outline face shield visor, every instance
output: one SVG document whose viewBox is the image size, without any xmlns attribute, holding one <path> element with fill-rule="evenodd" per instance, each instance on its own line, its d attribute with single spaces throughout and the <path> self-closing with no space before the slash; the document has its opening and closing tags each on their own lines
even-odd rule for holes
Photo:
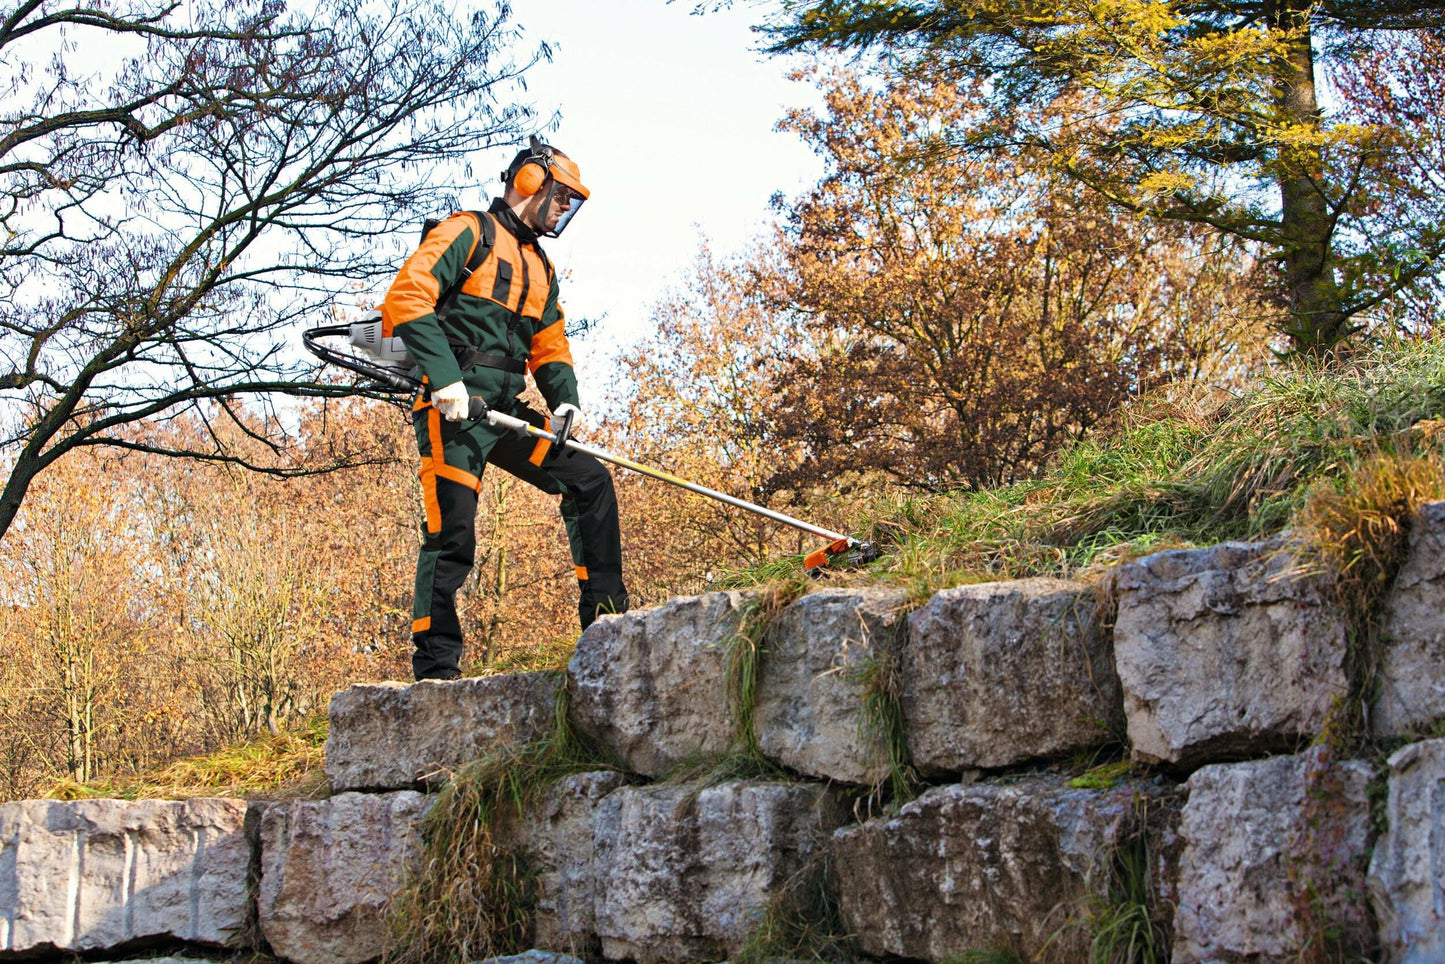
<svg viewBox="0 0 1445 964">
<path fill-rule="evenodd" d="M 540 191 L 543 197 L 538 213 L 539 233 L 547 237 L 557 237 L 573 219 L 590 193 L 580 179 L 580 170 L 574 161 L 559 152 L 552 156 L 548 171 L 548 176 Z"/>
<path fill-rule="evenodd" d="M 540 235 L 551 238 L 557 238 L 576 215 L 586 199 L 586 195 L 582 194 L 554 179 L 549 179 L 541 190 L 542 198 L 537 217 Z"/>
</svg>

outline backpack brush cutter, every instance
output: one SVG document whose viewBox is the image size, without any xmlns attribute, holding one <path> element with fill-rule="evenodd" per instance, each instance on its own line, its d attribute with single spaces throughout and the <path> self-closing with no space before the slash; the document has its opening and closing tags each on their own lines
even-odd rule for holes
<svg viewBox="0 0 1445 964">
<path fill-rule="evenodd" d="M 372 380 L 372 384 L 359 386 L 370 391 L 413 394 L 422 389 L 421 381 L 412 374 L 414 364 L 399 337 L 383 337 L 378 313 L 372 312 L 365 320 L 347 325 L 326 326 L 306 330 L 301 337 L 306 348 L 318 358 Z M 652 478 L 658 479 L 716 501 L 730 505 L 829 540 L 829 544 L 806 555 L 802 565 L 815 578 L 836 561 L 859 566 L 878 558 L 873 545 L 689 481 L 567 437 L 565 447 Z M 558 436 L 521 419 L 487 408 L 483 398 L 472 397 L 469 418 L 555 445 Z M 349 346 L 365 356 L 336 350 L 321 343 L 320 338 L 348 338 Z"/>
</svg>

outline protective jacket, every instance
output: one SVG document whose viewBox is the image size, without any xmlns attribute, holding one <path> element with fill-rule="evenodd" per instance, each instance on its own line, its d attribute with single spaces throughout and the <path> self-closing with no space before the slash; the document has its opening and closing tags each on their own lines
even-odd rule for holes
<svg viewBox="0 0 1445 964">
<path fill-rule="evenodd" d="M 464 379 L 470 394 L 486 399 L 490 407 L 507 411 L 525 386 L 523 367 L 530 371 L 551 410 L 564 403 L 579 405 L 576 379 L 554 270 L 536 241 L 536 234 L 498 199 L 482 217 L 493 219 L 493 249 L 463 286 L 447 318 L 439 321 L 435 310 L 440 295 L 459 279 L 484 231 L 475 214 L 458 212 L 433 229 L 402 269 L 387 294 L 382 309 L 384 331 L 401 337 L 429 386 L 441 387 Z M 462 365 L 470 359 L 486 359 L 464 371 Z"/>
<path fill-rule="evenodd" d="M 552 411 L 565 402 L 578 405 L 577 386 L 553 269 L 536 243 L 536 236 L 499 200 L 482 217 L 466 212 L 455 214 L 433 229 L 399 272 L 383 302 L 383 333 L 400 336 L 429 386 L 441 387 L 463 380 L 470 395 L 484 398 L 490 407 L 542 426 L 544 418 L 519 401 L 529 369 Z M 424 509 L 413 609 L 413 668 L 417 678 L 455 678 L 460 671 L 464 637 L 455 598 L 475 563 L 475 519 L 484 467 L 491 464 L 560 499 L 559 510 L 566 528 L 579 587 L 579 622 L 584 629 L 602 612 L 625 612 L 629 602 L 622 576 L 620 525 L 612 476 L 595 458 L 570 450 L 540 456 L 532 441 L 481 421 L 444 421 L 424 388 L 412 406 Z M 440 320 L 435 312 L 439 296 L 463 276 L 476 244 L 489 235 L 493 248 L 465 282 L 451 310 Z"/>
</svg>

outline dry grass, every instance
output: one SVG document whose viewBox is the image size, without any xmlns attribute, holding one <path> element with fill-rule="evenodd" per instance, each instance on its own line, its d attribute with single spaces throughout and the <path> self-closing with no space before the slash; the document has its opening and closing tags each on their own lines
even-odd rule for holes
<svg viewBox="0 0 1445 964">
<path fill-rule="evenodd" d="M 458 964 L 526 950 L 531 914 L 537 896 L 535 880 L 525 854 L 509 846 L 499 831 L 504 822 L 524 812 L 556 781 L 570 774 L 610 768 L 600 755 L 577 738 L 568 725 L 566 688 L 558 685 L 553 731 L 541 740 L 526 745 L 504 747 L 459 769 L 445 786 L 421 825 L 425 850 L 422 870 L 406 880 L 390 911 L 391 938 L 382 960 L 388 964 Z"/>
<path fill-rule="evenodd" d="M 1405 555 L 1411 521 L 1424 503 L 1445 498 L 1445 462 L 1437 451 L 1417 457 L 1381 450 L 1348 467 L 1340 478 L 1319 480 L 1295 520 L 1296 533 L 1308 550 L 1309 567 L 1330 575 L 1334 592 L 1350 624 L 1347 672 L 1351 693 L 1325 727 L 1327 738 L 1342 750 L 1364 740 L 1369 731 L 1365 714 L 1374 691 L 1379 660 L 1382 605 Z"/>
<path fill-rule="evenodd" d="M 58 780 L 44 793 L 45 798 L 67 800 L 98 798 L 179 800 L 200 797 L 229 797 L 266 800 L 319 799 L 328 795 L 329 790 L 324 771 L 324 750 L 329 723 L 325 716 L 317 716 L 290 730 L 260 736 L 244 744 L 224 748 L 208 754 L 174 760 L 159 769 L 143 773 L 96 780 L 82 784 L 67 780 Z"/>
</svg>

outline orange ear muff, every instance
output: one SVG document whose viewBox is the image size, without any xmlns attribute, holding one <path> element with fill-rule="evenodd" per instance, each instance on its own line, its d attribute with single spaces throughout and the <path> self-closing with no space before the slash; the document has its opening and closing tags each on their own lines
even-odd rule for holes
<svg viewBox="0 0 1445 964">
<path fill-rule="evenodd" d="M 534 161 L 530 161 L 522 166 L 513 177 L 513 186 L 519 195 L 529 197 L 537 193 L 545 182 L 548 175 L 546 168 L 541 164 Z"/>
</svg>

